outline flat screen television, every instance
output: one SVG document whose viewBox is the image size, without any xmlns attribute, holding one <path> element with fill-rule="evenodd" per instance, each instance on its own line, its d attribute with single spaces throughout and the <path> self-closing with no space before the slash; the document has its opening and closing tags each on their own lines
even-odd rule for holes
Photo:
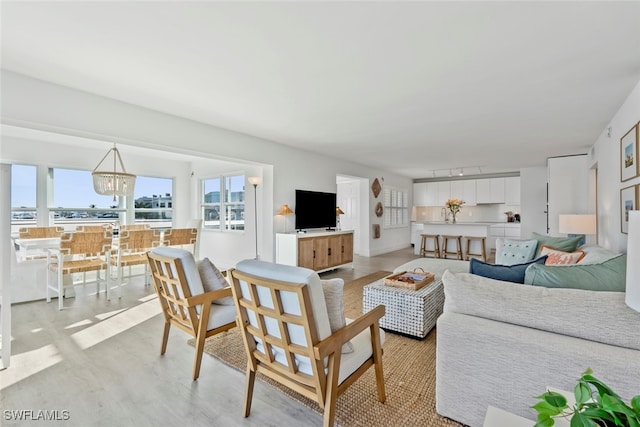
<svg viewBox="0 0 640 427">
<path fill-rule="evenodd" d="M 336 193 L 331 193 L 303 190 L 296 190 L 295 219 L 295 229 L 300 230 L 318 228 L 326 228 L 328 229 L 336 227 Z"/>
</svg>

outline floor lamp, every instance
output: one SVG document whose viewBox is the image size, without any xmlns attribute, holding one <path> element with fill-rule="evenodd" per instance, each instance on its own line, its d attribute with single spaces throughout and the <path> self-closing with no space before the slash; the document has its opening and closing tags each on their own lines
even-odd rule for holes
<svg viewBox="0 0 640 427">
<path fill-rule="evenodd" d="M 255 260 L 259 259 L 258 250 L 258 236 L 257 213 L 257 187 L 261 182 L 261 177 L 249 177 L 248 180 L 250 184 L 254 186 L 254 214 L 255 236 Z"/>
</svg>

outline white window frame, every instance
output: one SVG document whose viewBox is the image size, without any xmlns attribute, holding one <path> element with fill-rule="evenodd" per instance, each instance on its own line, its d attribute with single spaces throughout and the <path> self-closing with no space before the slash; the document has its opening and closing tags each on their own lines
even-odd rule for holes
<svg viewBox="0 0 640 427">
<path fill-rule="evenodd" d="M 203 229 L 221 232 L 226 232 L 241 233 L 245 231 L 246 225 L 246 176 L 245 172 L 236 172 L 223 174 L 216 176 L 212 176 L 200 179 L 200 217 L 203 221 Z M 227 201 L 226 180 L 234 177 L 241 177 L 244 184 L 243 187 L 244 197 L 242 201 Z M 205 202 L 205 181 L 218 179 L 220 186 L 219 191 L 220 197 L 219 202 Z M 241 219 L 242 229 L 233 228 L 238 223 L 233 223 L 238 220 L 231 217 L 227 217 L 225 213 L 229 207 L 243 205 L 244 218 Z M 218 206 L 219 220 L 218 225 L 207 225 L 204 213 L 207 208 L 214 208 Z"/>
<path fill-rule="evenodd" d="M 387 229 L 409 227 L 409 222 L 408 190 L 389 186 L 385 186 L 383 190 L 383 228 Z"/>
</svg>

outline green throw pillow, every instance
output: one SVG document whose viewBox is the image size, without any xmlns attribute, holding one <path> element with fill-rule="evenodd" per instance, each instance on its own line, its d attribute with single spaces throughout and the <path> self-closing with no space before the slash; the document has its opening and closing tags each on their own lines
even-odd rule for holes
<svg viewBox="0 0 640 427">
<path fill-rule="evenodd" d="M 541 250 L 543 245 L 559 250 L 568 252 L 572 252 L 576 250 L 581 241 L 584 236 L 570 237 L 554 237 L 542 235 L 534 232 L 532 234 L 532 238 L 538 241 L 537 249 L 536 253 L 536 257 L 539 256 Z"/>
<path fill-rule="evenodd" d="M 553 288 L 568 288 L 598 291 L 608 291 L 625 292 L 626 268 L 626 254 L 622 254 L 618 256 L 597 264 L 593 264 L 583 265 L 579 264 L 569 265 L 550 265 L 532 264 L 526 269 L 525 273 L 524 284 Z"/>
</svg>

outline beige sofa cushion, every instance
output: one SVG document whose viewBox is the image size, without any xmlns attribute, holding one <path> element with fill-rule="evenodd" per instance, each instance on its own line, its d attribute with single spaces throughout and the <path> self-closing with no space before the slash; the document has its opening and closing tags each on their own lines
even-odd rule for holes
<svg viewBox="0 0 640 427">
<path fill-rule="evenodd" d="M 542 330 L 633 349 L 640 350 L 640 314 L 627 306 L 624 301 L 624 292 L 602 292 L 573 289 L 557 289 L 517 284 L 490 279 L 466 273 L 452 273 L 448 271 L 443 276 L 445 296 L 444 312 L 455 312 Z"/>
</svg>

